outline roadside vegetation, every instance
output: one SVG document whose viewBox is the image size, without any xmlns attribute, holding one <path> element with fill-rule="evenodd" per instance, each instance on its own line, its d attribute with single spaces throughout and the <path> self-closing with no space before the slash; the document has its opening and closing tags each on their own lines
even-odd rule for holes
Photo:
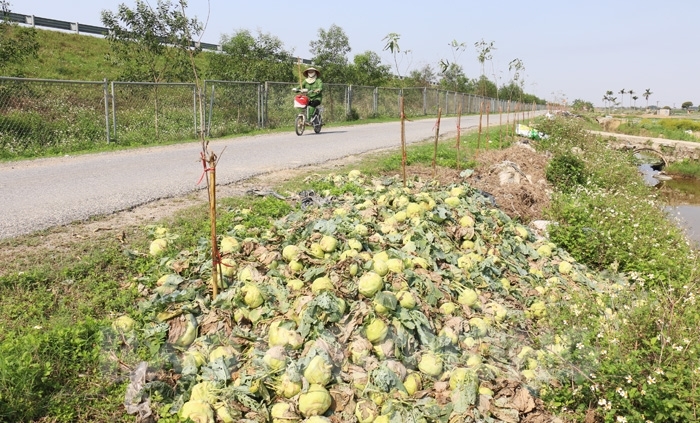
<svg viewBox="0 0 700 423">
<path fill-rule="evenodd" d="M 538 331 L 546 331 L 556 348 L 559 373 L 551 375 L 539 390 L 550 411 L 569 421 L 580 421 L 593 414 L 607 422 L 696 421 L 698 408 L 700 319 L 695 302 L 698 294 L 696 256 L 678 228 L 665 216 L 653 192 L 639 178 L 632 157 L 606 149 L 604 143 L 589 135 L 577 119 L 538 120 L 537 128 L 550 137 L 533 143 L 539 151 L 552 154 L 546 176 L 556 189 L 545 217 L 556 223 L 549 227 L 551 242 L 589 268 L 590 275 L 608 275 L 593 278 L 585 290 L 543 285 L 545 293 L 560 295 L 561 307 L 547 307 L 546 319 L 539 319 Z M 122 355 L 109 344 L 111 323 L 119 314 L 136 315 L 139 298 L 153 286 L 152 275 L 164 264 L 147 253 L 155 228 L 166 227 L 171 235 L 171 252 L 199 244 L 208 236 L 207 208 L 202 204 L 147 228 L 125 228 L 124 236 L 96 236 L 59 246 L 42 245 L 41 234 L 2 242 L 2 247 L 19 252 L 0 266 L 0 324 L 5 329 L 0 336 L 0 418 L 11 421 L 101 422 L 133 421 L 124 413 L 125 375 L 137 361 L 152 358 L 158 351 L 146 349 L 135 350 L 133 355 Z M 272 197 L 247 196 L 220 200 L 221 227 L 244 225 L 249 237 L 263 236 L 274 220 L 304 211 Z M 408 147 L 407 163 L 431 168 L 435 157 L 438 167 L 456 167 L 455 140 L 440 141 L 436 157 L 432 143 Z M 399 173 L 402 161 L 400 153 L 388 153 L 353 166 L 371 177 Z M 299 178 L 276 188 L 281 194 L 309 189 L 341 195 L 348 189 L 312 178 Z M 476 147 L 478 133 L 463 137 L 464 169 L 473 168 L 478 162 Z M 498 131 L 488 135 L 498 141 Z M 572 154 L 574 146 L 582 152 Z M 491 142 L 490 149 L 501 143 Z"/>
<path fill-rule="evenodd" d="M 665 212 L 657 196 L 639 177 L 632 156 L 607 149 L 604 142 L 585 131 L 590 119 L 557 118 L 536 120 L 535 127 L 549 137 L 531 142 L 539 152 L 551 155 L 545 177 L 554 188 L 551 205 L 542 217 L 551 220 L 546 248 L 531 255 L 537 257 L 555 254 L 558 262 L 524 269 L 521 279 L 534 284 L 528 293 L 541 299 L 531 304 L 517 303 L 519 314 L 512 321 L 523 326 L 535 348 L 523 363 L 523 382 L 531 385 L 549 412 L 569 421 L 642 422 L 698 421 L 700 411 L 700 313 L 696 312 L 699 284 L 696 253 Z M 129 332 L 112 324 L 121 315 L 143 318 L 153 311 L 140 308 L 146 296 L 159 289 L 155 276 L 175 267 L 186 273 L 207 254 L 208 206 L 201 205 L 144 228 L 129 227 L 105 235 L 95 234 L 56 246 L 43 242 L 55 229 L 0 243 L 0 248 L 10 252 L 0 264 L 0 371 L 0 420 L 18 422 L 131 422 L 134 418 L 125 414 L 124 403 L 129 373 L 140 360 L 159 360 L 166 341 L 133 343 L 133 339 L 149 337 L 148 331 Z M 25 62 L 4 62 L 14 75 L 64 79 L 117 78 L 125 74 L 101 75 L 105 68 L 89 57 L 107 54 L 105 39 L 37 31 L 42 54 Z M 369 177 L 383 178 L 400 173 L 403 164 L 437 168 L 470 169 L 478 165 L 480 149 L 508 147 L 513 140 L 497 129 L 463 136 L 459 161 L 454 139 L 409 147 L 405 159 L 399 151 L 375 156 L 353 166 Z M 277 198 L 246 196 L 219 200 L 221 228 L 240 229 L 247 239 L 269 239 L 277 221 L 291 215 L 304 216 L 304 208 Z M 355 83 L 397 83 L 371 52 L 356 56 L 352 64 L 339 51 L 323 51 L 326 41 L 343 40 L 342 28 L 319 29 L 319 60 L 334 77 L 350 80 L 372 74 L 374 79 Z M 326 173 L 320 177 L 301 177 L 276 188 L 279 193 L 296 193 L 311 189 L 335 197 L 364 193 L 354 185 Z M 274 71 L 294 79 L 293 69 L 232 67 L 236 57 L 196 58 L 204 74 L 236 78 L 255 69 L 255 79 Z M 625 124 L 624 130 L 666 134 L 669 139 L 694 129 L 694 122 L 643 122 Z M 242 31 L 225 40 L 225 51 L 255 51 L 276 37 Z M 447 66 L 457 75 L 439 82 L 457 81 L 468 88 L 499 91 L 485 76 L 473 81 L 458 74 L 459 67 Z M 173 404 L 160 394 L 172 386 L 165 383 L 148 394 L 162 407 L 163 421 L 178 421 L 177 415 L 168 415 Z M 102 42 L 98 51 L 86 45 L 52 57 L 47 51 L 60 51 L 61 42 L 51 48 L 50 38 L 72 44 Z M 168 260 L 148 252 L 155 233 L 167 237 Z M 426 68 L 399 82 L 436 83 L 432 69 Z M 279 43 L 253 63 L 272 64 L 263 58 L 289 56 Z M 500 295 L 509 288 L 479 287 L 488 297 Z M 164 361 L 161 373 L 173 376 L 172 387 L 180 375 Z M 573 278 L 563 263 L 586 266 Z M 78 62 L 92 64 L 79 72 L 65 65 Z M 678 163 L 678 169 L 696 173 L 691 164 Z M 515 77 L 509 91 L 524 84 Z M 348 174 L 349 169 L 334 169 L 333 174 Z"/>
</svg>

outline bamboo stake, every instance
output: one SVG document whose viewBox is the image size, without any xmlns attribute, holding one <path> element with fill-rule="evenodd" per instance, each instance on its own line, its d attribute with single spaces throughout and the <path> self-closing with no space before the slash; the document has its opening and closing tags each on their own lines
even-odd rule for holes
<svg viewBox="0 0 700 423">
<path fill-rule="evenodd" d="M 490 137 L 490 102 L 489 102 L 487 103 L 486 104 L 486 142 L 487 146 L 491 142 Z"/>
<path fill-rule="evenodd" d="M 212 253 L 212 299 L 215 299 L 218 294 L 218 282 L 221 277 L 221 268 L 220 253 L 218 248 L 217 235 L 216 206 L 216 184 L 215 172 L 217 161 L 217 155 L 209 150 L 209 143 L 206 137 L 204 106 L 203 105 L 203 95 L 200 86 L 200 82 L 196 67 L 192 50 L 188 49 L 189 57 L 197 87 L 198 104 L 201 128 L 198 132 L 202 150 L 200 153 L 203 169 L 203 176 L 208 173 L 207 178 L 207 191 L 209 200 L 210 216 L 210 233 Z M 180 5 L 183 15 L 186 16 L 185 11 L 185 2 L 180 0 Z M 189 38 L 189 31 L 186 32 Z"/>
<path fill-rule="evenodd" d="M 484 105 L 483 98 L 480 104 L 480 111 L 479 124 L 478 131 L 477 146 L 475 154 L 475 156 L 478 156 L 478 153 L 480 148 L 480 144 L 482 132 L 482 125 L 483 111 Z"/>
<path fill-rule="evenodd" d="M 438 142 L 440 126 L 441 114 L 441 109 L 439 106 L 438 111 L 438 115 L 436 125 L 434 145 L 434 152 L 432 166 L 433 164 L 433 177 L 437 177 L 436 161 L 438 146 Z"/>
<path fill-rule="evenodd" d="M 210 152 L 207 160 L 208 166 L 208 184 L 210 215 L 210 228 L 212 248 L 212 298 L 215 299 L 218 294 L 218 284 L 220 269 L 220 254 L 218 249 L 217 234 L 216 190 L 216 153 Z"/>
<path fill-rule="evenodd" d="M 402 162 L 403 184 L 405 188 L 407 185 L 406 167 L 407 163 L 406 142 L 405 137 L 405 122 L 404 103 L 404 99 L 402 95 L 400 98 L 400 111 L 401 133 Z"/>
<path fill-rule="evenodd" d="M 460 104 L 458 111 L 457 132 L 456 144 L 457 152 L 457 169 L 459 172 L 461 168 L 460 161 L 461 157 L 460 156 L 461 151 L 460 150 L 460 143 L 461 127 L 461 123 L 462 105 Z"/>
<path fill-rule="evenodd" d="M 510 133 L 510 122 L 511 104 L 511 100 L 508 100 L 507 107 L 507 115 L 506 113 L 507 118 L 506 131 L 506 136 L 508 137 Z"/>
<path fill-rule="evenodd" d="M 499 137 L 498 146 L 500 150 L 502 146 L 502 140 L 503 136 L 502 131 L 502 106 L 499 102 Z"/>
</svg>

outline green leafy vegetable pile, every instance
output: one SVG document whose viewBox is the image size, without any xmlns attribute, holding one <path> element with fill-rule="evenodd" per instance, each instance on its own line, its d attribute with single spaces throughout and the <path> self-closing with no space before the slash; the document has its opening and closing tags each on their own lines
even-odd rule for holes
<svg viewBox="0 0 700 423">
<path fill-rule="evenodd" d="M 160 421 L 231 422 L 402 422 L 521 421 L 547 415 L 538 396 L 567 371 L 560 359 L 562 352 L 576 347 L 564 336 L 548 336 L 548 309 L 565 306 L 566 292 L 575 289 L 599 289 L 601 283 L 563 251 L 511 219 L 482 194 L 465 183 L 442 187 L 435 183 L 416 180 L 404 187 L 399 179 L 371 179 L 354 170 L 348 174 L 323 177 L 323 183 L 353 189 L 294 211 L 264 230 L 255 231 L 236 225 L 221 240 L 223 278 L 220 294 L 212 301 L 208 283 L 212 271 L 206 240 L 169 258 L 164 250 L 151 251 L 159 259 L 158 274 L 146 275 L 156 282 L 131 318 L 120 317 L 113 326 L 123 344 L 146 352 L 151 375 L 131 384 L 126 408 L 159 416 Z M 155 236 L 165 238 L 168 232 L 160 229 Z"/>
</svg>

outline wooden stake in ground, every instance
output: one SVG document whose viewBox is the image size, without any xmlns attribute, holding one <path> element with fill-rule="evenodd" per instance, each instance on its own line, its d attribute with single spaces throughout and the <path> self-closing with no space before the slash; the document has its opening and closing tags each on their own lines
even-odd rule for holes
<svg viewBox="0 0 700 423">
<path fill-rule="evenodd" d="M 218 294 L 218 284 L 221 277 L 221 261 L 217 238 L 216 189 L 216 182 L 215 173 L 217 161 L 217 155 L 211 152 L 208 147 L 209 143 L 205 136 L 208 132 L 204 125 L 205 119 L 203 96 L 192 49 L 187 50 L 194 77 L 196 82 L 199 114 L 200 128 L 198 132 L 202 149 L 200 155 L 203 168 L 203 177 L 207 175 L 207 188 L 210 210 L 210 234 L 212 246 L 212 298 L 215 299 Z M 179 2 L 183 16 L 186 16 L 185 9 L 186 4 L 183 0 Z M 188 30 L 186 30 L 188 38 L 191 38 Z"/>
<path fill-rule="evenodd" d="M 216 200 L 216 168 L 217 156 L 206 148 L 206 144 L 203 144 L 203 150 L 201 157 L 204 171 L 207 175 L 207 184 L 209 205 L 210 217 L 210 236 L 212 247 L 212 273 L 211 277 L 212 289 L 212 299 L 215 299 L 218 294 L 218 287 L 221 271 L 221 259 L 217 239 L 217 223 Z"/>
<path fill-rule="evenodd" d="M 457 170 L 459 171 L 461 170 L 460 161 L 461 157 L 460 156 L 461 151 L 460 150 L 460 146 L 461 124 L 462 104 L 460 104 L 459 107 L 458 111 L 457 132 L 456 140 L 457 158 Z"/>
<path fill-rule="evenodd" d="M 438 108 L 438 114 L 435 129 L 434 152 L 432 166 L 433 164 L 433 177 L 437 177 L 436 161 L 438 146 L 439 132 L 440 128 L 441 112 L 441 108 Z"/>
<path fill-rule="evenodd" d="M 478 129 L 477 146 L 475 154 L 475 156 L 477 156 L 480 148 L 480 144 L 482 132 L 482 121 L 483 115 L 484 103 L 483 98 L 480 104 L 480 110 L 479 125 Z"/>
<path fill-rule="evenodd" d="M 400 111 L 401 133 L 401 140 L 402 160 L 402 164 L 403 184 L 405 188 L 407 184 L 406 168 L 407 164 L 406 142 L 405 139 L 405 122 L 404 103 L 404 99 L 402 95 L 400 98 Z"/>
<path fill-rule="evenodd" d="M 507 138 L 510 134 L 511 136 L 510 129 L 510 122 L 511 104 L 511 100 L 508 100 L 507 106 L 507 110 L 506 117 L 507 115 L 506 132 L 506 136 Z"/>
<path fill-rule="evenodd" d="M 502 132 L 502 106 L 499 101 L 499 136 L 498 145 L 499 151 L 501 148 L 503 135 Z"/>
<path fill-rule="evenodd" d="M 488 145 L 490 142 L 490 102 L 486 103 L 486 144 Z"/>
</svg>

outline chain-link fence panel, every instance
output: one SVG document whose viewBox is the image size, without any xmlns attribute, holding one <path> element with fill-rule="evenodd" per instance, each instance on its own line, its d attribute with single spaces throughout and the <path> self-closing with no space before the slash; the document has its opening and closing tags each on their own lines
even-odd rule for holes
<svg viewBox="0 0 700 423">
<path fill-rule="evenodd" d="M 349 101 L 348 94 L 348 85 L 342 84 L 328 84 L 324 83 L 323 88 L 323 98 L 322 102 L 323 110 L 323 121 L 326 123 L 347 121 L 348 116 L 348 110 L 347 106 Z"/>
<path fill-rule="evenodd" d="M 93 148 L 96 143 L 107 143 L 106 96 L 106 82 L 63 81 L 55 80 L 27 79 L 0 77 L 0 158 L 35 157 L 41 155 L 61 154 Z"/>
<path fill-rule="evenodd" d="M 215 138 L 252 131 L 262 126 L 262 93 L 263 85 L 255 82 L 239 82 L 206 80 L 204 84 L 204 98 L 206 102 L 206 120 L 207 136 Z"/>
<path fill-rule="evenodd" d="M 440 100 L 440 91 L 437 89 L 432 89 L 428 88 L 430 89 L 426 89 L 425 97 L 426 103 L 426 111 L 428 115 L 437 115 L 438 108 L 441 107 Z"/>
<path fill-rule="evenodd" d="M 349 105 L 349 113 L 348 118 L 352 120 L 373 118 L 377 116 L 375 100 L 375 95 L 376 87 L 362 86 L 357 86 L 353 85 L 348 87 L 349 96 L 350 100 Z"/>
<path fill-rule="evenodd" d="M 294 96 L 297 94 L 291 90 L 294 88 L 299 88 L 299 84 L 289 83 L 266 82 L 264 86 L 263 102 L 264 106 L 263 118 L 264 122 L 264 126 L 269 128 L 290 127 L 294 127 L 294 120 L 300 109 L 294 108 Z"/>
<path fill-rule="evenodd" d="M 169 141 L 193 139 L 197 138 L 198 133 L 197 92 L 196 85 L 191 83 L 152 83 L 130 82 L 112 82 L 112 113 L 113 129 L 112 136 L 119 144 L 126 145 L 154 144 L 160 141 Z"/>
<path fill-rule="evenodd" d="M 400 89 L 396 88 L 377 87 L 377 117 L 383 117 L 400 118 Z"/>
<path fill-rule="evenodd" d="M 450 91 L 446 91 L 444 94 L 444 101 L 442 115 L 453 115 L 457 113 L 457 97 L 458 93 Z"/>
<path fill-rule="evenodd" d="M 404 112 L 407 117 L 421 117 L 426 115 L 425 100 L 424 102 L 425 88 L 405 88 L 402 90 L 404 101 Z"/>
</svg>

